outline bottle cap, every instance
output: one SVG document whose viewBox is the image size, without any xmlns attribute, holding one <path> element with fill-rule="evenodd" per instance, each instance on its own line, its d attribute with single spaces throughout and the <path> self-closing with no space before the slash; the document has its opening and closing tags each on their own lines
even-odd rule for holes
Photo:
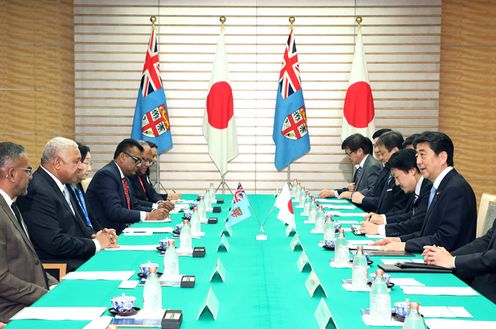
<svg viewBox="0 0 496 329">
<path fill-rule="evenodd" d="M 379 269 L 375 271 L 376 275 L 383 275 L 384 273 L 385 272 L 381 269 Z"/>
<path fill-rule="evenodd" d="M 340 228 L 339 231 L 339 233 L 343 233 L 344 235 L 344 228 Z"/>
<path fill-rule="evenodd" d="M 417 310 L 419 309 L 420 304 L 417 302 L 411 302 L 410 305 L 410 310 L 414 309 Z"/>
<path fill-rule="evenodd" d="M 362 251 L 363 253 L 363 246 L 357 246 L 357 251 Z"/>
<path fill-rule="evenodd" d="M 157 267 L 152 266 L 150 267 L 149 267 L 148 271 L 151 273 L 157 273 Z"/>
<path fill-rule="evenodd" d="M 170 239 L 168 241 L 168 245 L 171 246 L 175 245 L 174 244 L 174 240 Z"/>
</svg>

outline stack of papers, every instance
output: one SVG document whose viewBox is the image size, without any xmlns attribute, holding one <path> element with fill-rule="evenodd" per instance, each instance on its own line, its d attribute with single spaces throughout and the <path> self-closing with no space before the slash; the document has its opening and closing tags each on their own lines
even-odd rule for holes
<svg viewBox="0 0 496 329">
<path fill-rule="evenodd" d="M 135 271 L 79 271 L 75 272 L 71 272 L 67 274 L 64 278 L 64 280 L 114 280 L 118 281 L 127 280 L 134 275 Z"/>
<path fill-rule="evenodd" d="M 496 321 L 482 321 L 460 320 L 456 320 L 434 319 L 426 319 L 425 324 L 431 329 L 444 329 L 448 328 L 453 329 L 492 329 L 496 328 Z"/>
<path fill-rule="evenodd" d="M 16 314 L 11 320 L 36 319 L 41 320 L 93 320 L 98 319 L 101 315 L 108 308 L 104 307 L 26 307 Z"/>
<path fill-rule="evenodd" d="M 163 227 L 145 228 L 139 227 L 141 228 L 127 228 L 123 230 L 124 234 L 129 235 L 150 235 L 154 233 L 172 233 L 174 228 L 170 227 Z"/>
<path fill-rule="evenodd" d="M 479 294 L 475 290 L 470 287 L 429 287 L 407 286 L 403 286 L 402 289 L 405 295 L 435 295 L 440 296 L 438 295 L 465 296 L 476 296 Z"/>
<path fill-rule="evenodd" d="M 104 250 L 111 251 L 127 251 L 131 250 L 132 251 L 155 251 L 157 246 L 158 245 L 120 245 L 119 248 L 109 248 Z"/>
<path fill-rule="evenodd" d="M 473 316 L 463 307 L 459 307 L 437 306 L 420 306 L 419 312 L 425 317 L 435 317 L 440 318 L 438 317 L 457 318 L 455 317 L 462 318 L 472 318 Z"/>
</svg>

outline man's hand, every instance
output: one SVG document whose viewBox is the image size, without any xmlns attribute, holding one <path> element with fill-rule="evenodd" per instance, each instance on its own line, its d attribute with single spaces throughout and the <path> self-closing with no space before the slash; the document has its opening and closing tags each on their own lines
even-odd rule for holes
<svg viewBox="0 0 496 329">
<path fill-rule="evenodd" d="M 181 194 L 179 193 L 168 193 L 167 197 L 169 201 L 170 200 L 176 200 L 180 198 Z"/>
<path fill-rule="evenodd" d="M 371 243 L 371 245 L 382 246 L 386 245 L 393 242 L 401 242 L 400 238 L 396 237 L 388 237 L 390 238 L 385 238 Z"/>
<path fill-rule="evenodd" d="M 172 202 L 168 201 L 163 201 L 158 203 L 158 209 L 164 209 L 168 212 L 172 211 L 174 208 L 174 204 Z"/>
<path fill-rule="evenodd" d="M 334 190 L 324 189 L 319 192 L 319 198 L 323 198 L 334 197 L 336 196 L 336 191 Z"/>
<path fill-rule="evenodd" d="M 362 193 L 358 192 L 354 192 L 356 193 L 353 193 L 352 198 L 351 197 L 352 202 L 357 204 L 361 204 L 363 200 L 365 197 Z"/>
<path fill-rule="evenodd" d="M 374 215 L 370 216 L 369 221 L 370 221 L 375 224 L 380 225 L 385 224 L 384 217 L 378 214 L 372 214 Z"/>
<path fill-rule="evenodd" d="M 347 189 L 348 187 L 348 191 L 353 192 L 355 191 L 355 183 L 352 183 L 348 184 Z"/>
<path fill-rule="evenodd" d="M 94 235 L 94 239 L 95 239 L 99 242 L 101 249 L 103 249 L 111 247 L 112 243 L 113 243 L 110 234 L 107 232 L 109 231 L 100 230 Z"/>
<path fill-rule="evenodd" d="M 145 220 L 161 220 L 167 218 L 169 214 L 169 211 L 164 208 L 161 208 L 154 210 L 151 212 L 147 213 Z"/>
<path fill-rule="evenodd" d="M 400 242 L 394 241 L 390 243 L 385 245 L 381 248 L 381 250 L 386 251 L 404 251 L 406 243 L 404 242 Z"/>
<path fill-rule="evenodd" d="M 444 247 L 430 246 L 424 246 L 424 250 L 422 254 L 424 258 L 424 262 L 430 265 L 435 265 L 445 267 L 450 269 L 454 268 L 453 259 L 454 258 Z"/>
<path fill-rule="evenodd" d="M 341 199 L 351 199 L 352 195 L 353 192 L 347 191 L 345 191 L 341 193 L 338 197 Z"/>
<path fill-rule="evenodd" d="M 371 217 L 371 216 L 375 214 L 374 212 L 369 212 L 364 216 L 364 220 L 369 221 Z"/>
<path fill-rule="evenodd" d="M 361 233 L 370 234 L 378 234 L 378 226 L 369 221 L 362 221 L 360 227 L 360 231 Z"/>
</svg>

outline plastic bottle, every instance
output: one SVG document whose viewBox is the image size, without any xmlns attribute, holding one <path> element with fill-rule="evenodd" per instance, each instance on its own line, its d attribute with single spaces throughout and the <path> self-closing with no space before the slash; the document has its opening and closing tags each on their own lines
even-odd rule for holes
<svg viewBox="0 0 496 329">
<path fill-rule="evenodd" d="M 410 309 L 409 313 L 405 319 L 405 321 L 403 327 L 405 329 L 425 329 L 425 324 L 422 316 L 420 315 L 419 310 L 419 303 L 415 302 L 411 302 L 410 305 Z"/>
<path fill-rule="evenodd" d="M 159 279 L 156 272 L 158 270 L 154 267 L 150 268 L 150 272 L 147 277 L 144 287 L 143 294 L 143 310 L 147 312 L 157 312 L 162 310 L 162 290 Z"/>
<path fill-rule="evenodd" d="M 200 221 L 203 223 L 207 223 L 206 212 L 206 208 L 203 196 L 200 196 L 199 202 L 198 205 L 198 212 L 200 216 Z"/>
<path fill-rule="evenodd" d="M 308 222 L 312 223 L 315 222 L 317 214 L 317 205 L 314 197 L 312 197 L 311 202 L 310 209 L 308 215 L 309 215 L 308 220 Z"/>
<path fill-rule="evenodd" d="M 163 275 L 167 278 L 173 276 L 178 276 L 179 274 L 179 264 L 178 257 L 174 244 L 174 240 L 169 240 L 167 249 L 164 255 L 164 271 Z"/>
<path fill-rule="evenodd" d="M 201 224 L 197 206 L 193 209 L 193 211 L 190 222 L 191 228 L 191 235 L 194 236 L 199 236 L 201 232 Z"/>
<path fill-rule="evenodd" d="M 299 206 L 302 207 L 303 207 L 305 202 L 306 196 L 306 192 L 304 187 L 302 187 L 300 191 Z"/>
<path fill-rule="evenodd" d="M 208 190 L 206 190 L 204 196 L 204 201 L 206 210 L 208 210 L 212 209 L 211 200 L 210 194 Z"/>
<path fill-rule="evenodd" d="M 303 211 L 302 215 L 307 216 L 309 215 L 310 208 L 311 204 L 311 200 L 310 193 L 311 192 L 307 191 L 303 206 Z"/>
<path fill-rule="evenodd" d="M 213 183 L 210 183 L 209 189 L 210 197 L 212 203 L 215 202 L 216 202 L 216 191 L 215 187 Z"/>
<path fill-rule="evenodd" d="M 358 246 L 357 251 L 353 259 L 352 274 L 352 283 L 354 287 L 361 290 L 367 290 L 368 269 L 367 260 L 363 252 L 363 246 Z"/>
<path fill-rule="evenodd" d="M 327 214 L 323 227 L 324 241 L 334 241 L 335 239 L 335 228 L 333 219 L 331 214 Z"/>
<path fill-rule="evenodd" d="M 184 221 L 183 219 L 183 225 L 180 234 L 180 246 L 181 250 L 188 250 L 192 249 L 192 240 L 191 227 L 189 221 L 185 219 Z"/>
<path fill-rule="evenodd" d="M 349 248 L 347 244 L 347 241 L 344 234 L 344 229 L 340 228 L 338 238 L 336 239 L 335 246 L 335 258 L 334 262 L 336 266 L 342 266 L 340 267 L 349 266 Z"/>
<path fill-rule="evenodd" d="M 384 270 L 376 270 L 376 276 L 372 284 L 370 295 L 370 315 L 371 319 L 375 322 L 381 323 L 390 322 L 391 318 L 391 301 L 387 286 L 383 278 Z"/>
<path fill-rule="evenodd" d="M 317 233 L 322 232 L 324 232 L 325 216 L 322 205 L 319 205 L 316 216 L 315 223 L 314 231 Z"/>
</svg>

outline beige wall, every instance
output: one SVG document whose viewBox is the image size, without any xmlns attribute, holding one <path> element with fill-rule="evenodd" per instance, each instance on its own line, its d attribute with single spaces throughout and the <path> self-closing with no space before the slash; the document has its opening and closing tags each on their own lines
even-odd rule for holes
<svg viewBox="0 0 496 329">
<path fill-rule="evenodd" d="M 8 140 L 23 144 L 27 148 L 34 167 L 38 164 L 41 151 L 47 140 L 54 136 L 59 135 L 74 138 L 74 45 L 73 2 L 69 0 L 50 1 L 22 0 L 0 1 L 0 141 Z"/>
<path fill-rule="evenodd" d="M 474 189 L 479 201 L 481 193 L 487 192 L 496 193 L 496 76 L 496 22 L 494 18 L 496 11 L 496 2 L 488 0 L 475 0 L 471 1 L 455 0 L 445 0 L 442 5 L 441 64 L 440 91 L 440 129 L 450 135 L 455 143 L 455 166 L 468 180 Z"/>
</svg>

